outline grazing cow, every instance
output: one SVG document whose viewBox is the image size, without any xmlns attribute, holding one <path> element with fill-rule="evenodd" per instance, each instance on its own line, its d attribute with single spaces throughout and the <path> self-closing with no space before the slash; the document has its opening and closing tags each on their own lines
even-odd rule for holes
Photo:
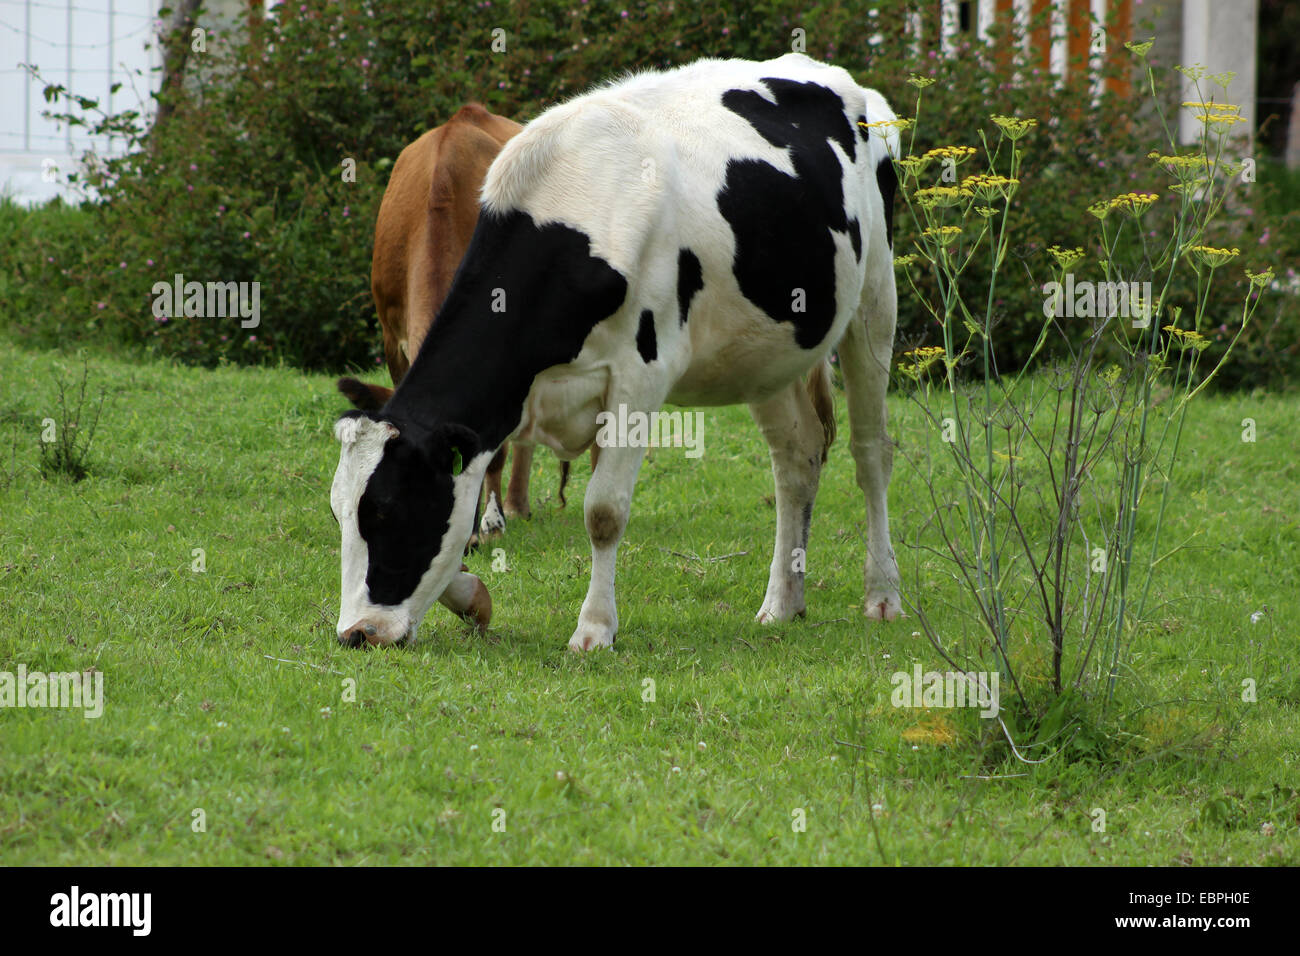
<svg viewBox="0 0 1300 956">
<path fill-rule="evenodd" d="M 447 300 L 412 368 L 381 414 L 349 411 L 334 426 L 342 448 L 330 500 L 342 530 L 341 642 L 386 644 L 409 639 L 435 599 L 455 609 L 467 602 L 477 579 L 458 571 L 482 476 L 494 454 L 511 436 L 544 443 L 566 459 L 580 454 L 595 438 L 601 411 L 655 412 L 666 402 L 682 405 L 747 404 L 769 446 L 776 488 L 776 541 L 759 622 L 786 620 L 804 612 L 803 575 L 795 550 L 805 548 L 828 434 L 804 377 L 825 375 L 825 358 L 837 348 L 849 405 L 852 453 L 866 506 L 865 614 L 890 621 L 900 613 L 897 564 L 889 540 L 886 495 L 893 461 L 884 408 L 897 308 L 890 244 L 897 132 L 877 123 L 895 118 L 880 94 L 861 87 L 844 71 L 793 53 L 769 62 L 703 60 L 675 70 L 634 75 L 547 110 L 504 147 L 486 176 L 480 221 Z M 604 446 L 583 503 L 592 552 L 591 582 L 568 646 L 576 651 L 610 645 L 618 629 L 613 570 L 644 448 Z"/>
<path fill-rule="evenodd" d="M 524 127 L 473 102 L 463 107 L 443 125 L 425 133 L 403 150 L 395 164 L 377 216 L 371 278 L 373 296 L 383 332 L 385 356 L 394 386 L 401 382 L 446 297 L 476 225 L 479 212 L 479 195 L 486 172 L 504 144 Z M 489 465 L 485 478 L 486 501 L 480 530 L 485 534 L 504 530 L 506 517 L 529 517 L 528 488 L 533 446 L 517 445 L 507 494 L 502 497 L 501 478 L 507 454 L 503 445 Z M 359 409 L 377 412 L 391 397 L 394 390 L 347 378 L 339 379 L 338 388 Z M 567 468 L 565 462 L 560 494 L 562 500 Z"/>
</svg>

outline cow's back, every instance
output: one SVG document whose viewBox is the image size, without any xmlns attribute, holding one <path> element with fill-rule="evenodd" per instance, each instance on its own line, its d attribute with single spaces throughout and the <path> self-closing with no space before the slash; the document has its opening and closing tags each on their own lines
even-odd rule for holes
<svg viewBox="0 0 1300 956">
<path fill-rule="evenodd" d="M 887 261 L 887 224 L 876 172 L 897 148 L 897 132 L 865 124 L 894 119 L 882 97 L 858 85 L 846 71 L 792 54 L 769 62 L 701 61 L 679 69 L 630 77 L 548 110 L 506 147 L 489 172 L 483 194 L 486 209 L 526 211 L 536 222 L 562 221 L 589 237 L 592 251 L 631 281 L 627 307 L 610 321 L 610 341 L 634 342 L 643 312 L 676 317 L 677 322 L 655 322 L 658 359 L 672 370 L 671 402 L 711 405 L 762 400 L 830 352 L 857 306 L 867 270 Z M 686 261 L 699 269 L 698 287 L 685 294 L 682 278 Z M 594 338 L 591 362 L 605 361 Z"/>
<path fill-rule="evenodd" d="M 473 233 L 479 210 L 479 195 L 486 171 L 505 143 L 523 128 L 517 123 L 491 113 L 478 104 L 468 104 L 446 123 L 422 135 L 403 150 L 396 162 L 378 214 L 372 263 L 372 291 L 383 331 L 386 360 L 395 386 L 400 382 L 421 345 L 446 295 Z"/>
</svg>

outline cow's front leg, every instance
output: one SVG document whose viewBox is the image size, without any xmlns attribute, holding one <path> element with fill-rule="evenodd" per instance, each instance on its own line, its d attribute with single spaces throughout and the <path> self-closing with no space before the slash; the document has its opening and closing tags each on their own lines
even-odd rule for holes
<svg viewBox="0 0 1300 956">
<path fill-rule="evenodd" d="M 618 628 L 614 581 L 617 550 L 629 518 L 631 498 L 644 452 L 642 448 L 607 447 L 602 449 L 597 466 L 587 487 L 584 504 L 586 524 L 592 547 L 592 568 L 588 591 L 581 610 L 577 627 L 569 642 L 569 650 L 584 651 L 612 645 Z"/>
<path fill-rule="evenodd" d="M 805 613 L 804 582 L 810 526 L 826 440 L 826 434 L 803 382 L 797 381 L 772 399 L 749 408 L 769 446 L 776 491 L 776 536 L 766 595 L 755 620 L 761 623 L 790 620 Z"/>
</svg>

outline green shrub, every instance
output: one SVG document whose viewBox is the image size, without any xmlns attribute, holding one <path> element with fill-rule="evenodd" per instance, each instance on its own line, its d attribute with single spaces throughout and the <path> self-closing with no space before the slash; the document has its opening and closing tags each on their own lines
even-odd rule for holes
<svg viewBox="0 0 1300 956">
<path fill-rule="evenodd" d="M 284 360 L 310 369 L 378 364 L 381 346 L 367 280 L 374 219 L 392 161 L 404 145 L 472 99 L 519 121 L 624 70 L 675 66 L 705 56 L 763 59 L 789 52 L 799 29 L 808 55 L 843 66 L 905 113 L 908 74 L 934 77 L 920 147 L 965 143 L 962 136 L 991 113 L 1038 117 L 1044 148 L 1027 158 L 1023 176 L 1037 184 L 1035 205 L 1019 212 L 1011 265 L 994 306 L 999 370 L 1018 369 L 1033 345 L 1050 265 L 1047 246 L 1087 243 L 1077 212 L 1112 185 L 1117 166 L 1137 189 L 1157 188 L 1162 174 L 1143 157 L 1131 100 L 1104 94 L 1094 103 L 1086 78 L 1059 84 L 1011 37 L 995 35 L 991 46 L 961 42 L 947 58 L 905 34 L 907 15 L 920 15 L 925 37 L 938 36 L 933 4 L 910 0 L 861 5 L 764 0 L 740 7 L 722 2 L 516 3 L 385 5 L 359 0 L 286 4 L 244 37 L 208 36 L 208 52 L 189 56 L 188 82 L 166 95 L 172 111 L 160 128 L 146 132 L 133 115 L 86 120 L 96 106 L 55 85 L 46 94 L 67 104 L 66 119 L 135 138 L 136 149 L 87 179 L 105 199 L 79 226 L 60 233 L 69 245 L 41 266 L 37 248 L 7 252 L 35 286 L 19 311 L 18 334 L 40 341 L 102 334 L 192 362 Z M 261 282 L 263 323 L 253 331 L 216 319 L 154 320 L 149 289 L 178 272 L 188 279 Z M 1242 346 L 1233 381 L 1285 381 L 1298 359 L 1276 343 L 1300 339 L 1300 299 L 1283 296 L 1274 336 Z M 1248 245 L 1251 227 L 1281 240 L 1284 214 L 1259 207 L 1252 216 L 1230 216 L 1218 244 Z M 936 327 L 920 307 L 905 301 L 900 319 L 901 349 L 935 341 Z M 914 248 L 919 226 L 900 209 L 894 248 L 902 254 Z M 987 288 L 987 266 L 980 262 L 962 281 Z M 1106 75 L 1131 69 L 1123 57 L 1107 55 Z M 356 182 L 344 182 L 342 163 L 356 160 Z M 1192 290 L 1178 289 L 1168 301 L 1191 300 Z"/>
<path fill-rule="evenodd" d="M 1237 249 L 1209 245 L 1214 223 L 1242 184 L 1229 158 L 1235 117 L 1227 107 L 1202 108 L 1203 101 L 1224 102 L 1231 76 L 1181 70 L 1195 83 L 1196 99 L 1175 109 L 1202 117 L 1200 142 L 1184 154 L 1170 137 L 1150 156 L 1165 181 L 1160 192 L 1127 190 L 1122 178 L 1075 215 L 1089 236 L 1075 247 L 1050 246 L 1054 286 L 1087 289 L 1092 300 L 1064 293 L 1035 314 L 1035 340 L 1020 372 L 996 377 L 991 371 L 1000 336 L 994 303 L 1005 273 L 1017 270 L 1006 253 L 1016 241 L 1017 207 L 1037 202 L 1046 185 L 1024 173 L 1043 142 L 1041 121 L 995 116 L 979 150 L 956 146 L 917 150 L 919 122 L 901 121 L 903 157 L 896 162 L 901 199 L 925 227 L 917 252 L 895 260 L 908 296 L 921 302 L 939 327 L 940 343 L 913 349 L 898 364 L 901 387 L 915 399 L 925 426 L 898 447 L 903 460 L 925 484 L 929 499 L 900 550 L 932 564 L 963 585 L 965 601 L 939 603 L 924 589 L 905 593 L 904 601 L 937 654 L 958 671 L 977 675 L 985 691 L 1005 688 L 1013 719 L 998 726 L 1019 760 L 1084 743 L 1064 733 L 1105 715 L 1121 676 L 1135 669 L 1134 647 L 1152 625 L 1153 587 L 1169 549 L 1166 510 L 1176 495 L 1191 402 L 1226 365 L 1265 300 L 1250 292 L 1269 288 L 1276 276 L 1270 268 L 1253 271 Z M 1211 305 L 1215 288 L 1241 290 L 1221 349 L 1210 355 Z M 1146 47 L 1138 44 L 1133 53 L 1143 64 L 1164 130 L 1170 130 Z M 935 166 L 963 166 L 954 186 L 930 186 Z M 916 76 L 913 106 L 919 116 L 933 78 Z M 960 627 L 935 625 L 939 613 L 958 606 L 964 615 Z M 1128 297 L 1132 277 L 1150 277 L 1136 310 Z M 972 285 L 970 266 L 988 262 L 988 285 Z M 1191 306 L 1183 310 L 1170 302 L 1174 289 L 1191 289 Z M 1099 306 L 1100 288 L 1122 290 L 1126 299 Z M 964 383 L 955 372 L 965 360 L 981 374 Z M 1161 70 L 1161 88 L 1184 79 Z M 938 291 L 933 297 L 920 288 L 927 276 Z M 1096 750 L 1089 745 L 1072 755 L 1087 758 Z M 1253 424 L 1241 442 L 1255 442 Z"/>
</svg>

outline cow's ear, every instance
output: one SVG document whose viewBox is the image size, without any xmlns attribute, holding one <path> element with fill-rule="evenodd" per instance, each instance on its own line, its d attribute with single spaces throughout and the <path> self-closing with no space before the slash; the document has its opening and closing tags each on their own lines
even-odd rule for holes
<svg viewBox="0 0 1300 956">
<path fill-rule="evenodd" d="M 356 408 L 366 411 L 379 411 L 392 396 L 393 390 L 386 387 L 375 385 L 369 385 L 352 378 L 344 377 L 337 380 L 337 389 L 351 401 Z"/>
</svg>

